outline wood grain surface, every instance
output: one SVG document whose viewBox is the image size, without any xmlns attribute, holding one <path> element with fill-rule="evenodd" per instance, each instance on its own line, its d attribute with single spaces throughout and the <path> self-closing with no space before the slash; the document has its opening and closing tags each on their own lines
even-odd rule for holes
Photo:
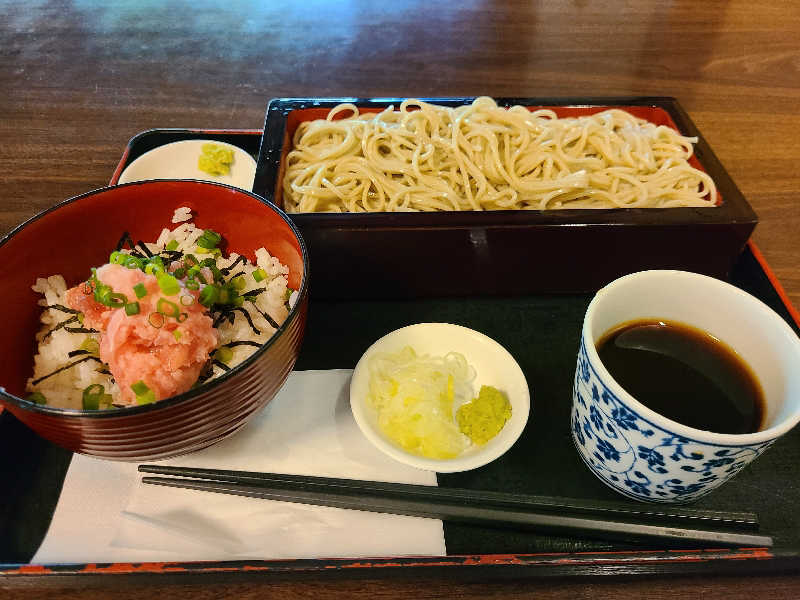
<svg viewBox="0 0 800 600">
<path fill-rule="evenodd" d="M 755 0 L 731 1 L 517 1 L 461 0 L 457 2 L 321 0 L 260 2 L 254 0 L 101 2 L 97 0 L 0 1 L 0 235 L 39 211 L 64 199 L 107 184 L 127 140 L 144 129 L 166 127 L 261 128 L 268 99 L 281 96 L 452 96 L 668 95 L 678 98 L 760 217 L 755 239 L 796 307 L 800 304 L 800 143 L 800 2 Z M 95 588 L 85 580 L 0 579 L 0 596 L 15 598 L 141 598 L 149 596 L 211 598 L 381 598 L 413 596 L 419 598 L 595 598 L 740 597 L 779 598 L 800 597 L 800 579 L 790 575 L 745 579 L 733 577 L 514 581 L 507 582 L 385 581 L 231 582 L 208 585 L 162 585 L 127 579 L 110 588 Z"/>
</svg>

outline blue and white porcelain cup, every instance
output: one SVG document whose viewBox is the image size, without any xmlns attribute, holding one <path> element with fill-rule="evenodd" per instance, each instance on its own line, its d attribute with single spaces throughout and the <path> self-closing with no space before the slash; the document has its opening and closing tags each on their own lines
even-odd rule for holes
<svg viewBox="0 0 800 600">
<path fill-rule="evenodd" d="M 701 497 L 726 482 L 767 449 L 774 441 L 794 427 L 800 419 L 800 339 L 782 318 L 759 300 L 736 287 L 710 277 L 681 271 L 655 270 L 636 273 L 619 278 L 597 292 L 585 315 L 574 383 L 571 419 L 572 435 L 579 454 L 591 471 L 610 487 L 633 499 L 658 502 L 689 502 Z M 746 434 L 723 434 L 691 428 L 662 416 L 640 403 L 614 380 L 599 359 L 596 344 L 605 333 L 623 323 L 639 319 L 663 319 L 680 322 L 702 330 L 723 341 L 749 365 L 761 384 L 766 402 L 762 429 Z"/>
</svg>

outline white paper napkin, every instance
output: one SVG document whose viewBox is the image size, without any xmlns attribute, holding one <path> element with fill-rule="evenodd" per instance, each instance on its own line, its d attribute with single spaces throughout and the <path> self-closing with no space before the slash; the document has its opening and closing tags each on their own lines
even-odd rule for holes
<svg viewBox="0 0 800 600">
<path fill-rule="evenodd" d="M 32 561 L 36 563 L 218 560 L 426 555 L 445 555 L 442 521 L 312 506 L 141 484 L 135 464 L 115 463 L 74 455 L 48 534 Z M 314 475 L 436 485 L 436 474 L 403 465 L 383 455 L 361 434 L 352 417 L 349 404 L 349 370 L 293 372 L 276 398 L 239 433 L 205 450 L 158 464 Z"/>
</svg>

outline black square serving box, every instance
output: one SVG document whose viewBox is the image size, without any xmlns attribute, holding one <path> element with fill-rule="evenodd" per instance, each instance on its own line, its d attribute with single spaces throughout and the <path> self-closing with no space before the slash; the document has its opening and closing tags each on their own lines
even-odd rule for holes
<svg viewBox="0 0 800 600">
<path fill-rule="evenodd" d="M 310 251 L 313 296 L 327 298 L 406 298 L 457 295 L 505 295 L 593 291 L 621 275 L 645 269 L 683 269 L 725 279 L 756 224 L 758 218 L 678 102 L 672 97 L 620 98 L 497 98 L 499 106 L 551 107 L 561 116 L 575 116 L 617 106 L 649 121 L 674 127 L 685 135 L 698 137 L 694 162 L 714 179 L 722 201 L 717 207 L 648 209 L 571 209 L 567 210 L 357 214 L 295 213 L 290 215 L 301 231 Z M 398 106 L 403 99 L 311 98 L 274 98 L 268 105 L 253 190 L 281 206 L 282 169 L 294 133 L 300 122 L 322 118 L 338 103 L 351 102 L 367 111 L 378 111 L 390 105 Z M 425 98 L 429 102 L 449 106 L 471 103 L 474 98 Z"/>
</svg>

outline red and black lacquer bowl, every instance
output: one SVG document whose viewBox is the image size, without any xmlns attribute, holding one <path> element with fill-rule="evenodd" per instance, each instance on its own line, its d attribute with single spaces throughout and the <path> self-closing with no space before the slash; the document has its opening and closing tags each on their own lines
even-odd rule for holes
<svg viewBox="0 0 800 600">
<path fill-rule="evenodd" d="M 0 365 L 0 401 L 5 408 L 41 436 L 72 451 L 106 459 L 130 461 L 150 460 L 188 453 L 210 445 L 236 432 L 277 393 L 294 365 L 304 334 L 307 314 L 309 266 L 305 245 L 296 227 L 280 209 L 256 195 L 233 187 L 208 182 L 163 180 L 139 182 L 96 190 L 63 202 L 23 223 L 0 241 L 0 288 L 3 292 L 4 323 L 0 330 L 0 344 L 4 355 Z M 220 232 L 227 241 L 227 248 L 255 261 L 254 250 L 263 246 L 290 269 L 289 287 L 299 290 L 299 297 L 286 320 L 272 338 L 245 361 L 223 375 L 185 393 L 153 404 L 100 411 L 60 409 L 25 401 L 25 383 L 32 374 L 35 339 L 41 310 L 31 286 L 37 278 L 61 273 L 70 286 L 86 280 L 90 267 L 105 263 L 124 231 L 134 240 L 154 241 L 164 227 L 173 227 L 171 219 L 176 207 L 190 206 L 197 226 Z"/>
</svg>

